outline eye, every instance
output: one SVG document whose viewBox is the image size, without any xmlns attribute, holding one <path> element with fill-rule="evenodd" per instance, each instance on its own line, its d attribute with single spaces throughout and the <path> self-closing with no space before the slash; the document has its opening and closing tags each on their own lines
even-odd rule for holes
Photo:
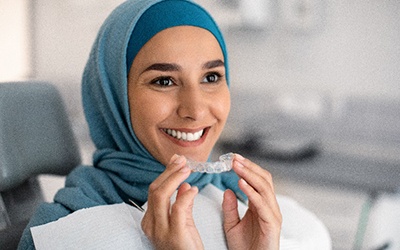
<svg viewBox="0 0 400 250">
<path fill-rule="evenodd" d="M 207 83 L 214 83 L 219 81 L 221 77 L 222 76 L 218 73 L 209 73 L 211 74 L 207 74 L 203 79 L 202 82 Z"/>
<path fill-rule="evenodd" d="M 154 80 L 150 83 L 158 85 L 162 87 L 172 86 L 174 84 L 171 78 L 167 77 L 162 77 L 154 79 Z"/>
</svg>

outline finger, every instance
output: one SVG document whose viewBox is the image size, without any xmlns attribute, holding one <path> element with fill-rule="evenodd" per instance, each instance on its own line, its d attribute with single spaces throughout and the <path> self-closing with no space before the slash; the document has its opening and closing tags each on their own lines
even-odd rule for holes
<svg viewBox="0 0 400 250">
<path fill-rule="evenodd" d="M 162 232 L 166 232 L 170 230 L 169 214 L 170 208 L 170 201 L 164 210 L 157 202 L 151 202 L 156 204 L 149 206 L 142 220 L 142 228 L 146 235 L 151 239 L 157 235 L 162 234 Z M 183 183 L 178 190 L 177 198 L 187 191 L 191 189 L 191 186 L 187 183 Z"/>
<path fill-rule="evenodd" d="M 169 221 L 170 203 L 170 199 L 172 195 L 183 181 L 190 175 L 190 169 L 184 166 L 185 159 L 182 155 L 178 157 L 176 157 L 175 161 L 170 164 L 171 166 L 170 171 L 166 171 L 157 178 L 154 182 L 150 184 L 149 188 L 148 203 L 148 217 L 151 217 L 153 221 L 157 222 L 159 226 L 168 227 Z"/>
<path fill-rule="evenodd" d="M 268 182 L 272 183 L 272 175 L 265 169 L 261 167 L 255 163 L 244 157 L 238 154 L 235 154 L 235 156 L 234 160 L 243 166 L 244 166 L 249 170 L 253 172 L 254 172 L 254 174 L 264 179 Z"/>
<path fill-rule="evenodd" d="M 188 191 L 191 187 L 191 185 L 185 182 L 186 183 L 182 183 L 178 190 L 177 194 L 177 198 L 181 196 L 184 192 Z"/>
<path fill-rule="evenodd" d="M 155 182 L 151 183 L 149 187 L 149 191 L 148 200 L 149 206 L 152 206 L 156 208 L 163 207 L 166 209 L 169 209 L 169 205 L 170 199 L 172 195 L 177 189 L 181 184 L 190 174 L 190 170 L 188 169 L 184 171 L 179 171 L 172 174 L 160 184 Z"/>
<path fill-rule="evenodd" d="M 152 183 L 154 183 L 153 186 L 157 187 L 166 181 L 171 175 L 185 167 L 186 159 L 184 156 L 180 156 L 176 154 L 172 156 L 170 161 L 166 167 L 165 171 Z"/>
<path fill-rule="evenodd" d="M 281 215 L 279 206 L 275 196 L 271 199 L 265 199 L 251 186 L 243 179 L 239 179 L 239 186 L 244 193 L 248 196 L 249 200 L 249 208 L 254 208 L 257 212 L 258 216 L 260 217 L 262 221 L 266 222 L 269 224 L 273 223 L 277 225 L 281 223 Z"/>
<path fill-rule="evenodd" d="M 237 225 L 240 221 L 240 219 L 238 211 L 237 199 L 233 191 L 228 189 L 224 193 L 223 201 L 222 205 L 223 211 L 223 215 L 224 222 L 223 224 L 225 233 L 226 232 L 228 232 Z"/>
<path fill-rule="evenodd" d="M 235 155 L 233 166 L 234 171 L 250 185 L 262 195 L 266 197 L 269 196 L 270 198 L 275 196 L 275 192 L 273 183 L 272 176 L 268 171 L 262 168 L 249 160 L 244 158 L 239 155 Z"/>
<path fill-rule="evenodd" d="M 242 178 L 242 179 L 239 180 L 238 184 L 240 189 L 245 193 L 249 200 L 249 203 L 258 204 L 263 203 L 263 197 L 259 194 L 257 190 L 256 190 L 250 185 L 249 185 L 247 181 Z"/>
<path fill-rule="evenodd" d="M 275 211 L 279 211 L 279 207 L 273 187 L 273 184 L 269 182 L 262 178 L 257 177 L 257 175 L 249 174 L 239 180 L 239 186 L 243 192 L 247 195 L 250 201 L 261 208 L 267 206 Z"/>
<path fill-rule="evenodd" d="M 190 173 L 190 169 L 186 167 L 183 167 L 178 171 L 171 173 L 167 178 L 163 179 L 157 180 L 150 184 L 149 189 L 149 200 L 154 197 L 164 197 L 169 199 L 182 183 L 183 181 L 189 177 Z"/>
<path fill-rule="evenodd" d="M 186 226 L 195 226 L 192 213 L 193 211 L 194 200 L 198 192 L 198 188 L 195 186 L 191 187 L 188 183 L 179 189 L 179 198 L 178 195 L 175 202 L 171 207 L 171 227 L 177 230 L 182 230 L 186 228 Z"/>
</svg>

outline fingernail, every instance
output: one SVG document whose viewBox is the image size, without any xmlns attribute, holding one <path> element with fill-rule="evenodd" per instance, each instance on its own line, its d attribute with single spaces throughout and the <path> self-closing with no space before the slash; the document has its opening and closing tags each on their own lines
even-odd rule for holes
<svg viewBox="0 0 400 250">
<path fill-rule="evenodd" d="M 245 160 L 245 159 L 242 155 L 235 153 L 236 158 L 239 160 Z"/>
<path fill-rule="evenodd" d="M 174 154 L 171 158 L 169 163 L 171 164 L 172 163 L 180 156 L 178 154 Z"/>
<path fill-rule="evenodd" d="M 184 165 L 179 171 L 180 172 L 185 173 L 191 170 L 190 169 L 188 166 Z"/>
<path fill-rule="evenodd" d="M 242 178 L 239 180 L 243 182 L 243 184 L 248 185 L 250 185 L 246 182 L 248 181 L 246 181 Z"/>
<path fill-rule="evenodd" d="M 184 162 L 185 158 L 185 157 L 181 155 L 177 157 L 174 161 L 175 164 L 180 164 Z"/>
</svg>

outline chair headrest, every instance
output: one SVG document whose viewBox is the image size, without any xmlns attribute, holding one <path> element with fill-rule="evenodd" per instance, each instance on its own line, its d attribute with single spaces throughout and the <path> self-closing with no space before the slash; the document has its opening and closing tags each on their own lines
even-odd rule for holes
<svg viewBox="0 0 400 250">
<path fill-rule="evenodd" d="M 11 189 L 19 185 L 32 176 L 40 174 L 49 174 L 66 175 L 81 162 L 79 147 L 75 139 L 61 96 L 55 86 L 48 83 L 40 82 L 26 82 L 24 83 L 6 83 L 0 84 L 0 191 Z"/>
</svg>

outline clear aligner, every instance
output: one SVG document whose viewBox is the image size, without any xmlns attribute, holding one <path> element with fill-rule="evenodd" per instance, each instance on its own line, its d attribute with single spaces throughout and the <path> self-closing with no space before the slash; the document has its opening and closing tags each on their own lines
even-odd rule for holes
<svg viewBox="0 0 400 250">
<path fill-rule="evenodd" d="M 198 162 L 188 159 L 186 164 L 191 170 L 195 172 L 208 173 L 219 173 L 231 170 L 232 168 L 232 162 L 234 157 L 234 153 L 229 153 L 222 155 L 219 157 L 219 161 L 213 162 Z"/>
</svg>

